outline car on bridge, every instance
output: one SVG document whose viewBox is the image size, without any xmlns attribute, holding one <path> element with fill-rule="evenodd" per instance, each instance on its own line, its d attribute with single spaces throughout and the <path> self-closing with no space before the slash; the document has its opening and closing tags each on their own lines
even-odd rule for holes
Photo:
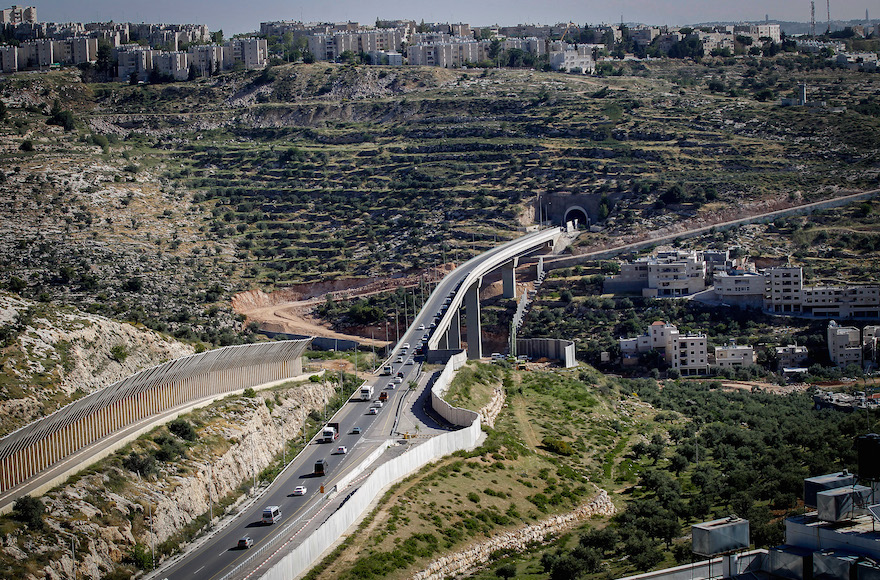
<svg viewBox="0 0 880 580">
<path fill-rule="evenodd" d="M 368 410 L 367 414 L 372 415 L 376 415 L 378 414 L 378 410 L 376 407 L 372 407 Z"/>
<path fill-rule="evenodd" d="M 237 547 L 239 549 L 246 549 L 250 548 L 253 544 L 253 539 L 249 536 L 245 536 L 238 540 Z"/>
<path fill-rule="evenodd" d="M 295 496 L 303 496 L 307 493 L 307 489 L 306 486 L 296 486 L 293 492 L 294 497 Z"/>
<path fill-rule="evenodd" d="M 351 434 L 357 435 L 360 435 L 361 433 L 361 428 L 358 426 L 352 427 Z"/>
<path fill-rule="evenodd" d="M 347 447 L 345 446 L 338 446 L 335 452 L 337 454 L 346 454 L 347 452 Z"/>
</svg>

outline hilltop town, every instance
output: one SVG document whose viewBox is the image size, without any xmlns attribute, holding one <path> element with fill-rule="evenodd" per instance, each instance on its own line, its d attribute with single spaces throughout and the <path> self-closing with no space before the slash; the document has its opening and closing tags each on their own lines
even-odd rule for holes
<svg viewBox="0 0 880 580">
<path fill-rule="evenodd" d="M 99 451 L 0 514 L 0 576 L 42 578 L 176 578 L 189 565 L 189 577 L 253 572 L 236 566 L 309 548 L 306 578 L 625 578 L 643 574 L 717 577 L 717 555 L 699 545 L 701 532 L 747 521 L 748 537 L 725 550 L 725 574 L 784 575 L 785 562 L 880 570 L 860 454 L 878 427 L 877 345 L 880 338 L 880 92 L 877 91 L 878 22 L 481 25 L 381 19 L 371 22 L 258 22 L 250 33 L 228 37 L 204 24 L 45 23 L 34 6 L 0 9 L 0 494 L 48 471 L 79 443 Z M 841 553 L 815 552 L 805 528 L 838 542 Z M 852 507 L 816 505 L 829 488 Z M 333 524 L 362 507 L 350 526 Z M 309 535 L 329 520 L 333 533 Z"/>
</svg>

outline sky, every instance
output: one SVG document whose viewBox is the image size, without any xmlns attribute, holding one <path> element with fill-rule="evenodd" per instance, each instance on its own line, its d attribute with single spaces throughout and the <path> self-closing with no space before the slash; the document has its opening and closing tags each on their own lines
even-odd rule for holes
<svg viewBox="0 0 880 580">
<path fill-rule="evenodd" d="M 765 16 L 776 20 L 810 22 L 810 0 L 737 0 L 616 0 L 555 0 L 548 5 L 532 0 L 484 0 L 480 2 L 457 0 L 424 3 L 399 0 L 326 0 L 322 1 L 260 0 L 252 3 L 239 0 L 90 0 L 83 1 L 51 0 L 28 2 L 19 0 L 18 5 L 36 5 L 38 20 L 52 22 L 91 22 L 98 21 L 207 24 L 211 31 L 223 29 L 225 36 L 259 30 L 260 22 L 276 20 L 329 21 L 353 21 L 373 25 L 376 19 L 408 19 L 429 22 L 464 22 L 474 26 L 494 24 L 511 25 L 520 23 L 547 24 L 570 21 L 580 24 L 631 22 L 658 25 L 684 25 L 704 22 L 764 20 Z M 880 0 L 831 0 L 831 20 L 863 19 L 867 8 L 872 19 L 880 20 Z M 816 1 L 816 22 L 826 22 L 826 2 Z"/>
</svg>

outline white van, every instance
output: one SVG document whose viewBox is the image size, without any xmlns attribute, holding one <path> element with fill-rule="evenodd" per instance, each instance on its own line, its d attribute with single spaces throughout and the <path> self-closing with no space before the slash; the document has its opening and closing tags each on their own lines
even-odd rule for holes
<svg viewBox="0 0 880 580">
<path fill-rule="evenodd" d="M 279 506 L 268 506 L 263 510 L 262 517 L 262 523 L 265 524 L 270 525 L 275 523 L 281 519 L 281 512 Z"/>
</svg>

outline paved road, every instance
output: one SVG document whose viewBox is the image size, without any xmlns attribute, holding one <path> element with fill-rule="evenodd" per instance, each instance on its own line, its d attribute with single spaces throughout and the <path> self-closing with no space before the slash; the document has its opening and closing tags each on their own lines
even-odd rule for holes
<svg viewBox="0 0 880 580">
<path fill-rule="evenodd" d="M 385 390 L 389 398 L 375 416 L 368 413 L 373 402 L 360 400 L 360 390 L 329 420 L 340 424 L 340 436 L 332 443 L 319 442 L 320 433 L 292 462 L 260 500 L 244 510 L 234 522 L 156 577 L 171 580 L 218 580 L 233 570 L 264 544 L 275 540 L 275 536 L 292 522 L 302 522 L 287 531 L 288 536 L 295 532 L 308 532 L 306 525 L 320 523 L 332 510 L 327 511 L 327 501 L 320 491 L 321 484 L 328 492 L 350 471 L 381 446 L 397 440 L 406 432 L 421 438 L 438 434 L 450 428 L 430 413 L 429 389 L 433 377 L 421 374 L 421 357 L 413 355 L 416 345 L 429 330 L 419 329 L 422 325 L 429 327 L 436 314 L 424 308 L 388 359 L 391 374 L 381 374 L 370 382 L 374 387 L 373 401 Z M 263 507 L 278 505 L 283 517 L 273 525 L 263 525 L 261 519 Z M 314 465 L 319 458 L 330 462 L 329 474 L 322 476 L 314 476 Z M 249 535 L 255 544 L 248 550 L 236 549 L 238 539 Z M 292 496 L 293 488 L 299 485 L 306 485 L 308 492 L 303 496 Z M 348 447 L 345 454 L 334 453 L 338 446 Z M 360 436 L 351 432 L 356 425 L 362 429 Z M 422 388 L 410 389 L 410 382 L 419 384 Z M 442 302 L 429 300 L 428 305 Z M 402 347 L 410 341 L 409 348 Z"/>
</svg>

